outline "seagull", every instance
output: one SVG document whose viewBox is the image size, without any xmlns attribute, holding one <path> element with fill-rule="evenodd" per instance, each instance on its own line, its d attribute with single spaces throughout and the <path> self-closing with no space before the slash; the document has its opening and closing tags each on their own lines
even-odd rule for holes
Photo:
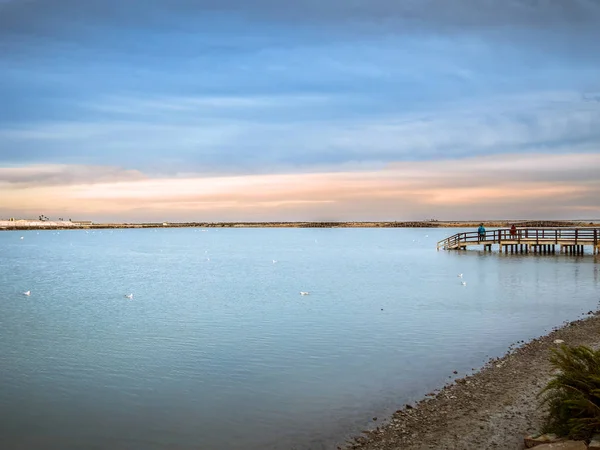
<svg viewBox="0 0 600 450">
<path fill-rule="evenodd" d="M 461 283 L 464 287 L 465 285 L 466 287 L 467 283 L 466 281 L 462 281 Z"/>
<path fill-rule="evenodd" d="M 463 274 L 461 273 L 457 275 L 457 277 L 462 278 L 463 276 Z"/>
<path fill-rule="evenodd" d="M 273 264 L 275 264 L 279 261 L 276 260 L 272 260 Z"/>
<path fill-rule="evenodd" d="M 29 290 L 25 292 L 23 292 L 23 295 L 28 296 L 32 295 L 31 294 L 31 291 Z"/>
<path fill-rule="evenodd" d="M 132 299 L 133 299 L 133 294 L 129 294 L 125 295 L 125 298 Z"/>
<path fill-rule="evenodd" d="M 25 238 L 22 236 L 19 238 L 22 240 Z"/>
<path fill-rule="evenodd" d="M 300 295 L 304 296 L 309 295 L 309 292 L 302 291 L 301 290 Z"/>
</svg>

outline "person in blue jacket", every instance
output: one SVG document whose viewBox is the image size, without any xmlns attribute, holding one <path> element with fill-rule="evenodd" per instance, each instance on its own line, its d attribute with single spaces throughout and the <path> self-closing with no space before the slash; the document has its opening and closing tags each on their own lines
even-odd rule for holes
<svg viewBox="0 0 600 450">
<path fill-rule="evenodd" d="M 483 223 L 481 223 L 478 229 L 479 240 L 485 240 L 486 231 L 484 226 Z"/>
</svg>

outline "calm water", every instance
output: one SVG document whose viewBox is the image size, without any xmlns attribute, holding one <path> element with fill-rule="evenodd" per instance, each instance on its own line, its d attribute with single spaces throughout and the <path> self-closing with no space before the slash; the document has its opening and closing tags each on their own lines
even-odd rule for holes
<svg viewBox="0 0 600 450">
<path fill-rule="evenodd" d="M 330 448 L 336 439 L 365 428 L 373 416 L 381 416 L 447 382 L 454 369 L 462 376 L 489 358 L 504 353 L 511 342 L 537 336 L 598 306 L 600 284 L 597 260 L 592 256 L 518 256 L 465 252 L 436 252 L 435 241 L 459 230 L 389 229 L 196 229 L 165 229 L 161 230 L 0 232 L 0 448 L 13 449 L 311 449 Z M 462 286 L 456 274 L 463 273 L 468 286 Z"/>
</svg>

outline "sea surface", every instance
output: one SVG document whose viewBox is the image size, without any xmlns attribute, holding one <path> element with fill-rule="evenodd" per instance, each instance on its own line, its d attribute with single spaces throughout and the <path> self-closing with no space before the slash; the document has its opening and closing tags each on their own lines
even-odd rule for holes
<svg viewBox="0 0 600 450">
<path fill-rule="evenodd" d="M 0 448 L 58 450 L 101 449 L 122 450 L 330 449 L 346 437 L 379 423 L 384 416 L 455 378 L 481 367 L 488 358 L 503 355 L 512 342 L 531 339 L 598 307 L 600 281 L 598 262 L 592 255 L 508 255 L 471 250 L 463 252 L 436 251 L 436 242 L 459 229 L 146 229 L 136 230 L 0 232 Z"/>
</svg>

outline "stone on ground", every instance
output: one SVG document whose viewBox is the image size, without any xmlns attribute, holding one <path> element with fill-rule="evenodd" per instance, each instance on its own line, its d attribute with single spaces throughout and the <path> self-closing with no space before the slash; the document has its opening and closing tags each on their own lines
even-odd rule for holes
<svg viewBox="0 0 600 450">
<path fill-rule="evenodd" d="M 547 434 L 525 436 L 524 443 L 526 448 L 530 448 L 538 446 L 544 444 L 552 443 L 564 441 L 565 439 L 557 436 L 556 434 L 549 433 Z"/>
<path fill-rule="evenodd" d="M 588 449 L 593 450 L 600 450 L 600 435 L 597 434 L 593 436 L 588 446 Z"/>
<path fill-rule="evenodd" d="M 558 442 L 540 445 L 535 447 L 536 450 L 587 450 L 588 447 L 584 441 L 561 441 L 563 442 Z"/>
</svg>

